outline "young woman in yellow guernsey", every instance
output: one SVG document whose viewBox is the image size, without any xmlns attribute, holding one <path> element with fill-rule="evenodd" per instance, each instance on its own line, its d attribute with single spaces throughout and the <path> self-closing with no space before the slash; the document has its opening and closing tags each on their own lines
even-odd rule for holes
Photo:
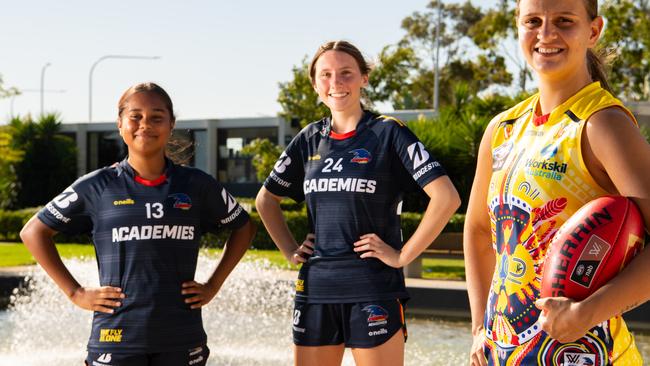
<svg viewBox="0 0 650 366">
<path fill-rule="evenodd" d="M 581 206 L 598 197 L 609 194 L 629 196 L 640 208 L 647 228 L 650 223 L 650 147 L 640 133 L 633 116 L 609 90 L 600 60 L 593 52 L 603 28 L 603 19 L 598 15 L 597 0 L 519 0 L 516 18 L 521 50 L 538 79 L 539 92 L 516 106 L 495 117 L 484 134 L 466 218 L 464 247 L 474 342 L 470 354 L 470 365 L 642 365 L 642 360 L 621 314 L 650 299 L 650 253 L 645 250 L 613 280 L 582 301 L 559 297 L 539 299 L 542 268 L 550 240 L 559 227 Z"/>
</svg>

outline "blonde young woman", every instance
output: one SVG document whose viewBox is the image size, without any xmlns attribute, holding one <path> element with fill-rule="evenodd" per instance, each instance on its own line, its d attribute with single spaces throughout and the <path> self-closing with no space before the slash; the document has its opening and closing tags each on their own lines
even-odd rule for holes
<svg viewBox="0 0 650 366">
<path fill-rule="evenodd" d="M 609 194 L 628 196 L 640 206 L 647 228 L 650 218 L 650 148 L 639 132 L 634 117 L 610 91 L 600 62 L 593 51 L 603 28 L 603 19 L 597 15 L 597 0 L 520 0 L 517 5 L 517 25 L 521 50 L 538 79 L 539 93 L 494 118 L 484 134 L 465 224 L 465 251 L 468 288 L 472 313 L 473 346 L 470 355 L 470 365 L 639 365 L 643 362 L 620 314 L 650 299 L 650 251 L 642 252 L 621 274 L 582 302 L 564 298 L 539 298 L 541 270 L 550 239 L 556 231 L 579 207 L 597 197 Z"/>
</svg>

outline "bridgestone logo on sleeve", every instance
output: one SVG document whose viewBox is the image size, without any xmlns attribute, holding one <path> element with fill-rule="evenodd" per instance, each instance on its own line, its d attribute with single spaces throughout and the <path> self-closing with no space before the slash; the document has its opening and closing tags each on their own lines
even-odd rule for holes
<svg viewBox="0 0 650 366">
<path fill-rule="evenodd" d="M 48 203 L 45 207 L 56 219 L 64 223 L 68 223 L 72 220 L 71 219 L 65 216 L 50 203 Z"/>
<path fill-rule="evenodd" d="M 70 204 L 70 203 L 74 202 L 78 199 L 78 195 L 74 190 L 73 188 L 69 187 L 66 189 L 52 201 L 55 205 L 61 208 L 67 208 Z"/>
<path fill-rule="evenodd" d="M 439 162 L 435 161 L 433 162 L 428 164 L 419 170 L 413 175 L 413 180 L 417 180 L 429 171 L 433 169 L 441 166 Z"/>
<path fill-rule="evenodd" d="M 286 168 L 290 165 L 292 161 L 290 157 L 284 152 L 283 152 L 278 160 L 274 166 L 275 171 L 280 174 L 285 172 Z"/>
<path fill-rule="evenodd" d="M 281 179 L 273 170 L 270 175 L 270 179 L 274 181 L 278 184 L 283 187 L 288 188 L 291 186 L 291 183 Z"/>
<path fill-rule="evenodd" d="M 243 208 L 242 206 L 238 206 L 234 213 L 233 213 L 224 219 L 220 220 L 220 223 L 223 224 L 227 224 L 233 221 L 243 212 Z"/>
<path fill-rule="evenodd" d="M 118 242 L 144 240 L 161 240 L 165 239 L 184 240 L 194 240 L 194 226 L 168 225 L 148 225 L 144 226 L 136 226 L 113 228 L 112 231 L 112 242 L 114 243 Z"/>
<path fill-rule="evenodd" d="M 413 170 L 415 170 L 429 159 L 430 156 L 421 142 L 417 142 L 410 145 L 407 149 L 408 155 L 409 153 L 409 157 L 413 162 Z"/>
<path fill-rule="evenodd" d="M 234 197 L 228 193 L 226 189 L 224 188 L 223 187 L 221 194 L 225 204 L 226 204 L 227 208 L 227 212 L 231 212 L 237 205 L 238 204 Z"/>
</svg>

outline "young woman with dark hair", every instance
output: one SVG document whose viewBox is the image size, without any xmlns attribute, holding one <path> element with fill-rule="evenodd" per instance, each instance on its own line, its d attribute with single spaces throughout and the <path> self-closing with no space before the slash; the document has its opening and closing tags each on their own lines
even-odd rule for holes
<svg viewBox="0 0 650 366">
<path fill-rule="evenodd" d="M 128 157 L 118 164 L 97 170 L 80 178 L 30 219 L 21 232 L 21 238 L 36 260 L 75 305 L 94 312 L 91 335 L 88 344 L 87 365 L 147 366 L 205 365 L 209 354 L 202 324 L 200 308 L 212 300 L 251 242 L 255 229 L 246 212 L 214 178 L 197 169 L 176 165 L 165 156 L 165 149 L 175 123 L 171 98 L 161 87 L 152 83 L 142 83 L 129 88 L 119 100 L 117 127 L 128 149 Z M 58 232 L 75 233 L 92 233 L 98 264 L 100 287 L 87 287 L 77 282 L 61 260 L 52 238 Z M 219 264 L 207 282 L 202 284 L 194 279 L 202 233 L 219 231 L 223 226 L 232 230 Z"/>
</svg>

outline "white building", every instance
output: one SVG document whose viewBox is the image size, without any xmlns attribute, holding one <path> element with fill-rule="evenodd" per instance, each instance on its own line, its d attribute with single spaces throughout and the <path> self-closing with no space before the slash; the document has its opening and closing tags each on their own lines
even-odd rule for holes
<svg viewBox="0 0 650 366">
<path fill-rule="evenodd" d="M 256 138 L 267 138 L 281 146 L 285 146 L 299 130 L 297 123 L 288 122 L 278 117 L 257 117 L 253 118 L 238 118 L 191 120 L 177 120 L 173 136 L 192 143 L 189 160 L 189 165 L 202 169 L 217 178 L 235 196 L 255 196 L 262 183 L 257 181 L 255 171 L 251 163 L 251 158 L 241 156 L 241 148 Z M 116 122 L 94 122 L 92 123 L 63 123 L 61 129 L 62 133 L 73 138 L 76 142 L 78 150 L 77 169 L 79 176 L 98 168 L 112 164 L 123 159 L 127 151 L 117 130 Z M 423 111 L 402 111 L 387 113 L 406 121 L 416 119 L 419 115 L 432 116 L 430 109 Z"/>
</svg>

